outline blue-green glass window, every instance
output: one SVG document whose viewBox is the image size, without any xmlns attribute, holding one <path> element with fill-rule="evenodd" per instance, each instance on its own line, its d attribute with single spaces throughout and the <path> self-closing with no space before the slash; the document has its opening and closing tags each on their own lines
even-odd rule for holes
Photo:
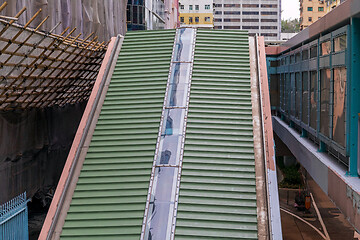
<svg viewBox="0 0 360 240">
<path fill-rule="evenodd" d="M 308 72 L 302 72 L 302 122 L 306 124 L 308 124 L 308 113 L 309 101 L 309 97 Z"/>
<path fill-rule="evenodd" d="M 316 130 L 317 128 L 317 88 L 318 90 L 317 83 L 317 71 L 312 71 L 310 74 L 310 115 L 310 126 L 314 129 Z"/>
<path fill-rule="evenodd" d="M 330 86 L 331 70 L 329 69 L 322 69 L 320 72 L 320 132 L 326 136 L 329 137 L 329 121 L 330 101 Z"/>
</svg>

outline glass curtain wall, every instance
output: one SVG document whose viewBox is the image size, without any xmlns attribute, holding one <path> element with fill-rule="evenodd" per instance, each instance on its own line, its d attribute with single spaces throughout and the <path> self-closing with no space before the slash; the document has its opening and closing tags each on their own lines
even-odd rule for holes
<svg viewBox="0 0 360 240">
<path fill-rule="evenodd" d="M 303 72 L 302 75 L 302 122 L 306 124 L 310 123 L 308 121 L 309 118 L 308 110 L 309 103 L 308 105 L 309 99 L 309 91 L 308 76 L 308 72 Z"/>
<path fill-rule="evenodd" d="M 345 136 L 346 121 L 345 117 L 346 103 L 345 99 L 346 95 L 346 86 L 347 70 L 344 66 L 339 68 L 334 68 L 333 72 L 334 84 L 334 99 L 333 120 L 333 140 L 341 145 L 341 146 L 345 147 Z"/>
<path fill-rule="evenodd" d="M 295 86 L 296 84 L 295 95 L 296 98 L 295 103 L 295 117 L 300 120 L 301 104 L 302 92 L 301 88 L 302 89 L 301 77 L 300 72 L 296 72 L 298 73 L 295 73 Z"/>
<path fill-rule="evenodd" d="M 320 72 L 320 132 L 326 136 L 329 137 L 329 120 L 330 100 L 330 88 L 331 70 L 329 69 L 322 69 Z"/>
<path fill-rule="evenodd" d="M 316 130 L 317 128 L 317 87 L 317 71 L 311 71 L 310 74 L 310 127 Z"/>
</svg>

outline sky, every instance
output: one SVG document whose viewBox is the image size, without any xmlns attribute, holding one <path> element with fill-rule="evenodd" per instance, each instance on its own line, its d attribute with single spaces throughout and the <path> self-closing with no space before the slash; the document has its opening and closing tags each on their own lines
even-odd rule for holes
<svg viewBox="0 0 360 240">
<path fill-rule="evenodd" d="M 285 20 L 298 18 L 300 17 L 300 13 L 299 11 L 300 5 L 299 0 L 282 0 L 282 14 L 281 18 Z"/>
</svg>

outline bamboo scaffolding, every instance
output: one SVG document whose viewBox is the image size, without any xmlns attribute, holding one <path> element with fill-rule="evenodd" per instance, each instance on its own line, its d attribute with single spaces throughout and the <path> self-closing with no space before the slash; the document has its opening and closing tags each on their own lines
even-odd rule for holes
<svg viewBox="0 0 360 240">
<path fill-rule="evenodd" d="M 77 72 L 76 78 L 77 80 L 80 76 L 81 72 L 77 70 L 79 70 L 79 68 L 74 69 L 73 67 L 75 73 Z M 97 38 L 98 37 L 94 37 L 94 39 L 90 42 L 86 45 L 90 46 Z M 63 97 L 64 94 L 63 93 L 67 91 L 64 91 L 58 95 L 58 99 L 59 98 Z M 78 55 L 74 60 L 75 64 L 76 63 L 79 57 L 81 58 L 81 56 Z M 66 75 L 63 77 L 66 79 L 70 77 L 71 76 L 67 76 L 67 72 Z M 48 98 L 45 98 L 45 101 L 50 98 L 51 95 L 50 94 Z M 82 48 L 81 51 L 83 51 L 87 48 Z M 64 87 L 62 86 L 60 86 L 60 89 Z M 59 101 L 55 100 L 56 103 L 59 103 L 57 102 Z M 70 66 L 68 65 L 70 64 L 66 65 L 66 67 Z M 94 51 L 93 53 L 95 53 Z"/>
<path fill-rule="evenodd" d="M 92 33 L 84 39 L 80 39 L 80 34 L 73 36 L 75 28 L 65 35 L 69 28 L 67 28 L 60 34 L 53 34 L 53 32 L 61 23 L 56 24 L 53 29 L 48 32 L 39 31 L 40 27 L 46 22 L 49 17 L 44 18 L 34 29 L 28 26 L 39 16 L 41 9 L 33 15 L 27 23 L 23 26 L 16 24 L 17 19 L 27 10 L 23 7 L 14 17 L 0 16 L 0 56 L 0 111 L 8 111 L 16 109 L 41 108 L 56 105 L 62 106 L 62 105 L 75 103 L 87 100 L 90 94 L 101 64 L 108 42 L 97 42 L 97 37 Z M 7 6 L 6 2 L 0 6 L 0 12 Z"/>
</svg>

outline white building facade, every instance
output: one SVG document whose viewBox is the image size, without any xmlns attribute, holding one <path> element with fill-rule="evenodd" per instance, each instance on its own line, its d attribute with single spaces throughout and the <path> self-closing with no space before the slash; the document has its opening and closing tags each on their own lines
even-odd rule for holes
<svg viewBox="0 0 360 240">
<path fill-rule="evenodd" d="M 249 31 L 250 35 L 258 34 L 265 37 L 266 40 L 280 40 L 281 24 L 281 0 L 214 0 L 214 29 L 241 29 Z"/>
</svg>

